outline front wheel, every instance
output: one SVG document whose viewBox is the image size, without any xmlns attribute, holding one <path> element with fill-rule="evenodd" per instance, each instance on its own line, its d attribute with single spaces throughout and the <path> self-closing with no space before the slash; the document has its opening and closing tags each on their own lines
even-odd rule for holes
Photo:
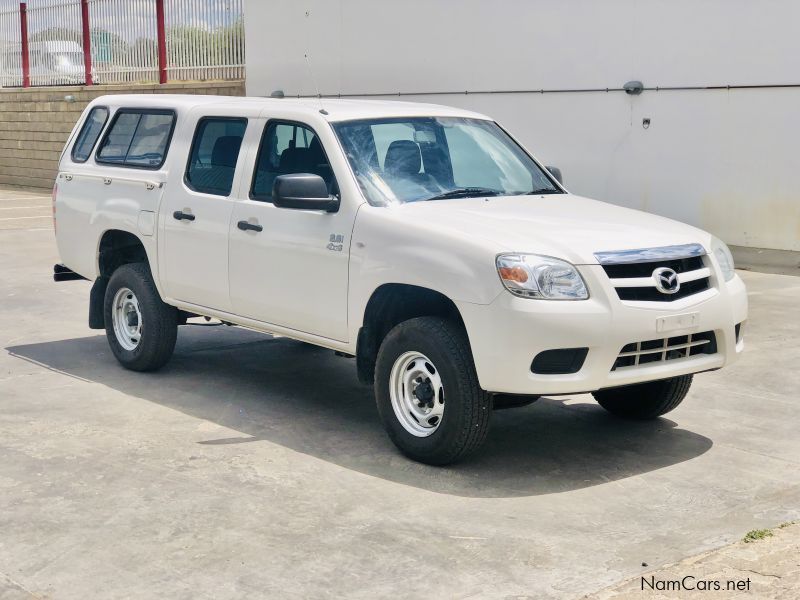
<svg viewBox="0 0 800 600">
<path fill-rule="evenodd" d="M 104 312 L 106 335 L 113 354 L 124 367 L 137 371 L 151 371 L 162 367 L 172 355 L 177 337 L 177 310 L 163 302 L 155 286 L 148 266 L 142 263 L 133 263 L 121 266 L 112 274 L 105 293 Z"/>
<path fill-rule="evenodd" d="M 375 376 L 375 392 L 378 410 L 389 437 L 404 454 L 417 461 L 434 465 L 446 465 L 460 460 L 481 446 L 487 435 L 491 413 L 491 396 L 479 387 L 468 341 L 463 328 L 448 320 L 434 317 L 420 317 L 403 322 L 392 329 L 382 343 L 377 358 Z"/>
<path fill-rule="evenodd" d="M 687 395 L 693 379 L 691 374 L 678 377 L 617 388 L 604 389 L 593 393 L 594 398 L 605 409 L 615 415 L 626 418 L 645 420 L 656 418 L 669 412 L 677 407 Z"/>
</svg>

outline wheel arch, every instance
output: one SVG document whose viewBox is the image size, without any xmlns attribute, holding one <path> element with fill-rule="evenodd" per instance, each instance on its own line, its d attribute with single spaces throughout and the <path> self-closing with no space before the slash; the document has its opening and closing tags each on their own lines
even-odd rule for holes
<svg viewBox="0 0 800 600">
<path fill-rule="evenodd" d="M 374 383 L 374 370 L 378 351 L 383 340 L 392 328 L 400 323 L 416 317 L 429 316 L 437 316 L 449 319 L 464 327 L 464 321 L 454 301 L 446 295 L 436 290 L 416 285 L 397 283 L 385 283 L 375 289 L 366 304 L 356 343 L 356 357 L 358 377 L 361 382 L 368 384 Z"/>
<path fill-rule="evenodd" d="M 144 243 L 138 235 L 122 229 L 106 229 L 98 239 L 96 258 L 97 262 L 97 272 L 100 277 L 110 277 L 114 270 L 124 264 L 135 262 L 146 262 L 152 268 L 152 263 Z"/>
<path fill-rule="evenodd" d="M 90 295 L 89 318 L 89 327 L 93 329 L 104 329 L 103 306 L 105 292 L 109 279 L 115 270 L 125 264 L 141 262 L 146 263 L 151 272 L 155 286 L 162 298 L 165 298 L 159 284 L 159 280 L 154 271 L 157 264 L 154 257 L 150 256 L 148 247 L 138 235 L 123 229 L 107 229 L 98 238 L 96 254 L 96 271 L 98 275 L 93 285 Z"/>
</svg>

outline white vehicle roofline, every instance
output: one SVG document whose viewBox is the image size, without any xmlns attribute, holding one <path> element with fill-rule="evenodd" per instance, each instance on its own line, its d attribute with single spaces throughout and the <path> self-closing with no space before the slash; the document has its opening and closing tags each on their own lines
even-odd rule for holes
<svg viewBox="0 0 800 600">
<path fill-rule="evenodd" d="M 229 110 L 233 107 L 238 107 L 244 110 L 253 109 L 262 109 L 272 106 L 283 109 L 289 109 L 323 118 L 330 122 L 377 118 L 410 117 L 447 117 L 468 118 L 493 121 L 491 117 L 482 114 L 443 105 L 387 100 L 296 98 L 224 97 L 211 95 L 149 94 L 102 95 L 91 102 L 91 106 L 100 105 L 115 109 L 122 107 L 138 108 L 143 107 L 173 108 L 180 111 L 187 111 L 198 107 L 211 108 L 217 107 Z M 320 113 L 321 108 L 329 114 Z"/>
</svg>

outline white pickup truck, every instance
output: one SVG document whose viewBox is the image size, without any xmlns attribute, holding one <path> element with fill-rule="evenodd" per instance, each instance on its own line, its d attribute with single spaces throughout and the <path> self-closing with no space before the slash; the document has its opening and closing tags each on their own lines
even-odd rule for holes
<svg viewBox="0 0 800 600">
<path fill-rule="evenodd" d="M 89 327 L 105 330 L 113 353 L 123 366 L 141 372 L 160 368 L 172 355 L 179 325 L 196 316 L 290 337 L 355 357 L 359 379 L 374 386 L 378 410 L 391 440 L 409 457 L 432 464 L 449 464 L 477 449 L 486 437 L 493 410 L 527 404 L 542 395 L 589 393 L 609 412 L 626 418 L 655 418 L 675 408 L 686 396 L 694 373 L 718 369 L 735 360 L 742 349 L 748 297 L 725 244 L 702 230 L 661 217 L 573 195 L 563 189 L 557 169 L 545 168 L 491 118 L 454 108 L 402 102 L 123 95 L 98 98 L 84 111 L 63 152 L 53 196 L 60 264 L 55 266 L 55 280 L 83 278 L 93 281 L 89 305 Z"/>
</svg>

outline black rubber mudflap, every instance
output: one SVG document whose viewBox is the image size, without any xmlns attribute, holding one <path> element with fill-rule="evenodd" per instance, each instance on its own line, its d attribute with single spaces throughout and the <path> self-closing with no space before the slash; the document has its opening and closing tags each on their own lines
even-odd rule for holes
<svg viewBox="0 0 800 600">
<path fill-rule="evenodd" d="M 104 329 L 105 327 L 103 310 L 105 294 L 109 279 L 105 277 L 100 277 L 94 281 L 90 294 L 89 317 L 89 329 Z"/>
</svg>

